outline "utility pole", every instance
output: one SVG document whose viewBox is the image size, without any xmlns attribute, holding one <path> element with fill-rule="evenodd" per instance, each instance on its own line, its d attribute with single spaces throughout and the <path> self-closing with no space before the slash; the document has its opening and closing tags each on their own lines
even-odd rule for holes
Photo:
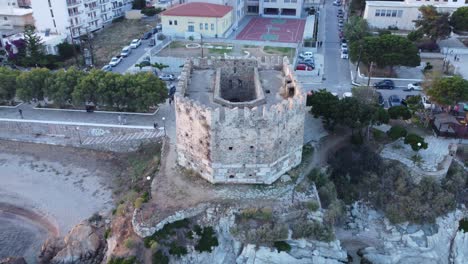
<svg viewBox="0 0 468 264">
<path fill-rule="evenodd" d="M 373 62 L 371 62 L 369 67 L 368 78 L 367 86 L 368 88 L 370 87 L 370 83 L 373 67 Z"/>
<path fill-rule="evenodd" d="M 203 48 L 203 37 L 201 33 L 200 34 L 201 51 L 201 57 L 203 58 L 204 57 Z"/>
</svg>

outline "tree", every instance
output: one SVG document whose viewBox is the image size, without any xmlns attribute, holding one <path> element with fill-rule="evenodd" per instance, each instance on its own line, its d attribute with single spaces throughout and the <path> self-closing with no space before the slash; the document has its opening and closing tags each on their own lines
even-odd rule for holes
<svg viewBox="0 0 468 264">
<path fill-rule="evenodd" d="M 407 130 L 403 127 L 399 125 L 395 125 L 390 128 L 391 129 L 387 131 L 387 134 L 390 139 L 395 140 L 406 136 L 407 134 Z"/>
<path fill-rule="evenodd" d="M 168 65 L 163 64 L 161 63 L 157 63 L 157 62 L 151 65 L 151 66 L 158 69 L 160 71 L 161 71 L 165 68 L 167 68 L 170 66 Z"/>
<path fill-rule="evenodd" d="M 24 39 L 26 43 L 26 51 L 25 49 L 26 55 L 25 53 L 26 64 L 32 66 L 36 64 L 43 59 L 44 53 L 44 47 L 42 43 L 42 39 L 38 36 L 36 35 L 35 31 L 35 27 L 32 25 L 27 25 L 25 26 L 24 35 Z"/>
<path fill-rule="evenodd" d="M 359 57 L 363 63 L 368 65 L 372 62 L 376 63 L 379 67 L 385 67 L 387 66 L 392 67 L 397 65 L 414 67 L 420 65 L 420 58 L 416 46 L 410 41 L 404 37 L 393 35 L 383 35 L 381 36 L 377 36 L 365 37 L 362 42 L 359 43 L 355 42 L 350 44 L 350 59 L 353 61 L 357 61 Z"/>
<path fill-rule="evenodd" d="M 134 85 L 129 89 L 132 100 L 128 105 L 129 108 L 138 110 L 139 111 L 147 111 L 149 107 L 154 106 L 165 101 L 168 95 L 167 90 L 165 83 L 153 74 L 147 72 L 139 73 L 132 75 L 128 75 L 131 76 L 133 80 L 132 81 Z"/>
<path fill-rule="evenodd" d="M 50 99 L 52 99 L 57 106 L 63 106 L 68 103 L 72 103 L 72 94 L 75 88 L 78 84 L 82 76 L 86 74 L 79 70 L 74 67 L 72 67 L 66 70 L 60 70 L 54 73 L 51 77 L 47 88 L 44 94 Z"/>
<path fill-rule="evenodd" d="M 458 76 L 452 76 L 454 77 L 442 78 L 438 77 L 432 81 L 432 86 L 427 89 L 427 93 L 430 97 L 432 101 L 436 102 L 442 105 L 454 105 L 459 102 L 468 101 L 468 81 Z"/>
<path fill-rule="evenodd" d="M 420 136 L 415 134 L 409 133 L 411 134 L 407 134 L 404 140 L 404 143 L 410 145 L 411 147 L 414 151 L 418 151 L 421 149 L 427 149 L 428 147 L 428 143 L 425 142 L 423 137 Z"/>
<path fill-rule="evenodd" d="M 326 127 L 329 128 L 333 128 L 335 119 L 336 119 L 336 115 L 338 111 L 339 98 L 333 95 L 329 92 L 324 89 L 322 89 L 313 94 L 310 99 L 310 104 L 312 107 L 311 112 L 315 118 L 322 117 Z"/>
<path fill-rule="evenodd" d="M 17 92 L 17 96 L 24 101 L 30 101 L 34 99 L 40 100 L 44 100 L 44 92 L 48 85 L 49 78 L 51 77 L 51 73 L 48 69 L 44 68 L 33 68 L 31 71 L 21 72 L 17 79 L 17 86 L 18 84 Z"/>
<path fill-rule="evenodd" d="M 16 82 L 17 77 L 19 73 L 18 71 L 8 68 L 4 67 L 0 67 L 0 100 L 3 101 L 13 101 L 14 97 L 15 97 L 17 85 Z M 9 102 L 12 103 L 14 102 Z"/>
<path fill-rule="evenodd" d="M 407 120 L 411 118 L 411 113 L 407 107 L 403 106 L 393 106 L 388 109 L 388 113 L 390 118 L 393 119 L 397 119 L 402 118 L 403 120 Z"/>
<path fill-rule="evenodd" d="M 132 9 L 135 9 L 140 10 L 146 7 L 146 0 L 133 0 L 132 7 Z"/>
<path fill-rule="evenodd" d="M 349 42 L 352 43 L 361 40 L 370 35 L 369 25 L 368 25 L 367 21 L 359 16 L 352 16 L 349 20 L 344 26 L 344 35 Z"/>
<path fill-rule="evenodd" d="M 451 16 L 450 21 L 451 27 L 452 25 L 455 30 L 464 31 L 468 31 L 468 6 L 458 8 Z"/>
<path fill-rule="evenodd" d="M 414 30 L 415 31 L 411 31 L 407 36 L 407 37 L 410 41 L 415 42 L 421 40 L 423 38 L 424 34 L 422 31 Z"/>
<path fill-rule="evenodd" d="M 427 36 L 434 42 L 440 39 L 444 39 L 451 35 L 451 28 L 449 22 L 449 13 L 439 13 L 434 6 L 428 6 L 424 5 L 419 8 L 419 10 L 421 13 L 421 18 L 414 21 L 416 26 L 417 30 L 423 32 Z"/>
<path fill-rule="evenodd" d="M 106 74 L 104 71 L 93 69 L 86 75 L 81 78 L 72 93 L 73 102 L 76 104 L 81 104 L 89 102 L 95 103 L 93 104 L 97 105 L 105 102 L 101 96 L 100 96 L 99 92 L 100 90 L 96 88 L 103 82 L 103 78 L 105 78 Z"/>
</svg>

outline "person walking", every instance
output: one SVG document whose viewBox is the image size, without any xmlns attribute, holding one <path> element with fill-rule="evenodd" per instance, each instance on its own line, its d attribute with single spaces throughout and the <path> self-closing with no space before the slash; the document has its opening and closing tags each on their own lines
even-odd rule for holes
<svg viewBox="0 0 468 264">
<path fill-rule="evenodd" d="M 19 109 L 18 111 L 21 119 L 24 119 L 23 114 L 23 113 L 22 109 Z"/>
</svg>

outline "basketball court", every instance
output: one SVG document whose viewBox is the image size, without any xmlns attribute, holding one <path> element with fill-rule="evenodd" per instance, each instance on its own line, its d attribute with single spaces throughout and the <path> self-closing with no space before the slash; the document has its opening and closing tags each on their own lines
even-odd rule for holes
<svg viewBox="0 0 468 264">
<path fill-rule="evenodd" d="M 241 40 L 253 40 L 264 41 L 281 42 L 296 43 L 302 40 L 305 24 L 305 20 L 299 19 L 270 18 L 264 18 L 256 17 L 251 19 L 244 29 L 237 35 L 236 39 Z"/>
</svg>

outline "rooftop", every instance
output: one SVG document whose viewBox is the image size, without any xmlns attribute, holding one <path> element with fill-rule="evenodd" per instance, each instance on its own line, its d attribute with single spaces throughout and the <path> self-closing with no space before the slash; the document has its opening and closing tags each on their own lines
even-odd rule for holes
<svg viewBox="0 0 468 264">
<path fill-rule="evenodd" d="M 194 2 L 190 2 L 192 3 L 187 3 L 176 6 L 165 11 L 160 14 L 166 16 L 177 16 L 198 17 L 215 17 L 220 18 L 224 16 L 232 10 L 232 7 L 228 6 L 208 3 Z"/>
</svg>

